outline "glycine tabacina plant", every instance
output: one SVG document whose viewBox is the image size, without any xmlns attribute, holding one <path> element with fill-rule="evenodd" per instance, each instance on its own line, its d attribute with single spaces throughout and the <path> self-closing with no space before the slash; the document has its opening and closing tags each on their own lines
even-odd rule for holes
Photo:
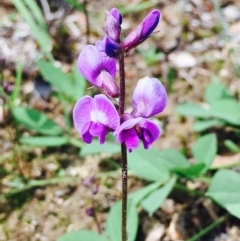
<svg viewBox="0 0 240 241">
<path fill-rule="evenodd" d="M 161 132 L 158 126 L 152 121 L 149 118 L 163 111 L 167 102 L 167 95 L 164 87 L 158 79 L 149 77 L 145 77 L 139 80 L 133 92 L 132 103 L 132 111 L 129 113 L 125 113 L 125 83 L 124 58 L 128 52 L 150 37 L 159 22 L 161 15 L 158 10 L 151 11 L 136 28 L 131 31 L 122 42 L 121 33 L 122 16 L 116 8 L 112 8 L 106 15 L 105 29 L 106 35 L 103 40 L 97 41 L 95 45 L 88 45 L 84 47 L 79 56 L 78 61 L 78 67 L 79 71 L 92 85 L 101 88 L 105 94 L 98 94 L 93 97 L 89 96 L 84 96 L 78 100 L 73 110 L 73 119 L 75 127 L 80 133 L 82 139 L 86 144 L 91 144 L 93 137 L 98 137 L 100 144 L 104 144 L 107 133 L 112 132 L 116 138 L 116 141 L 121 144 L 122 180 L 122 240 L 127 241 L 127 233 L 126 229 L 127 217 L 127 149 L 130 153 L 139 146 L 141 140 L 145 149 L 147 149 L 160 137 Z M 117 70 L 115 61 L 119 61 L 119 68 L 120 86 L 118 86 L 115 80 Z M 113 100 L 118 103 L 116 108 L 113 103 Z"/>
</svg>

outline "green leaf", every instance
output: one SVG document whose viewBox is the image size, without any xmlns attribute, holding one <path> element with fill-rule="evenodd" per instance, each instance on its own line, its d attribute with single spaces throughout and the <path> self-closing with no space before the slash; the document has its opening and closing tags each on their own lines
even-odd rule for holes
<svg viewBox="0 0 240 241">
<path fill-rule="evenodd" d="M 94 232 L 87 230 L 81 230 L 77 231 L 72 231 L 65 234 L 56 240 L 59 241 L 107 241 L 107 239 L 102 235 L 100 235 Z"/>
<path fill-rule="evenodd" d="M 203 170 L 205 168 L 205 164 L 203 163 L 197 163 L 199 164 L 195 164 L 188 166 L 190 167 L 182 168 L 176 168 L 172 169 L 173 172 L 177 174 L 185 177 L 188 178 L 192 179 L 193 178 L 199 176 L 199 175 Z"/>
<path fill-rule="evenodd" d="M 89 155 L 102 153 L 115 154 L 120 153 L 120 144 L 115 143 L 107 141 L 102 145 L 99 142 L 99 140 L 93 140 L 91 144 L 85 144 L 81 149 L 81 153 L 80 151 L 81 156 L 84 156 Z"/>
<path fill-rule="evenodd" d="M 240 218 L 240 174 L 234 171 L 230 170 L 222 169 L 224 170 L 220 170 L 214 175 L 211 183 L 206 194 L 206 195 L 210 197 L 217 203 L 227 210 L 234 216 L 238 218 Z"/>
<path fill-rule="evenodd" d="M 122 241 L 122 233 L 121 229 L 122 223 L 122 219 L 120 218 L 122 215 L 122 202 L 120 201 L 113 205 L 109 213 L 107 220 L 106 232 L 106 236 L 112 241 Z M 127 218 L 127 225 L 128 241 L 134 241 L 136 237 L 138 226 L 138 216 L 137 212 L 136 207 L 131 199 L 128 199 Z"/>
<path fill-rule="evenodd" d="M 216 135 L 214 134 L 208 134 L 203 136 L 196 141 L 192 147 L 192 153 L 196 164 L 197 163 L 201 163 L 205 164 L 205 170 L 207 170 L 211 165 L 217 153 L 217 142 Z"/>
<path fill-rule="evenodd" d="M 158 157 L 159 155 L 158 151 L 153 149 L 146 150 L 141 146 L 128 155 L 128 161 L 129 169 L 136 175 L 147 180 L 164 182 L 168 180 L 170 176 L 168 169 L 165 166 Z"/>
<path fill-rule="evenodd" d="M 231 93 L 227 88 L 227 87 L 222 84 L 223 83 L 218 82 L 214 82 L 210 84 L 205 91 L 205 92 L 204 96 L 206 101 L 210 104 L 221 99 L 233 99 L 233 97 Z"/>
<path fill-rule="evenodd" d="M 240 153 L 240 149 L 238 145 L 236 144 L 231 140 L 226 140 L 225 139 L 224 144 L 228 149 L 234 153 Z"/>
<path fill-rule="evenodd" d="M 170 148 L 168 149 L 162 150 L 160 151 L 158 156 L 160 157 L 162 163 L 171 170 L 171 169 L 180 167 L 184 168 L 189 166 L 189 163 L 187 158 L 180 152 L 174 149 Z"/>
<path fill-rule="evenodd" d="M 134 192 L 129 194 L 128 197 L 133 201 L 136 206 L 139 205 L 140 202 L 150 193 L 155 190 L 164 183 L 160 182 L 155 182 L 153 183 L 148 185 Z"/>
<path fill-rule="evenodd" d="M 212 116 L 219 118 L 233 125 L 235 125 L 239 126 L 240 124 L 240 106 L 236 101 L 228 99 L 224 99 L 226 100 L 219 100 L 212 103 L 211 104 L 211 110 Z"/>
<path fill-rule="evenodd" d="M 32 130 L 34 130 L 42 134 L 53 135 L 58 135 L 62 133 L 62 131 L 61 127 L 54 122 L 45 115 L 44 113 L 34 109 L 29 109 L 24 107 L 18 106 L 13 108 L 13 113 L 14 117 L 18 122 L 22 124 L 26 127 Z"/>
<path fill-rule="evenodd" d="M 224 122 L 218 119 L 210 119 L 205 120 L 197 121 L 193 124 L 193 130 L 196 132 L 201 132 L 212 127 L 219 126 L 225 125 L 224 124 Z"/>
<path fill-rule="evenodd" d="M 53 63 L 41 60 L 40 60 L 36 62 L 36 63 L 39 69 L 45 80 L 49 82 L 52 86 L 56 87 L 56 88 L 59 92 L 63 93 L 68 96 L 75 101 L 76 101 L 85 94 L 86 87 L 87 83 L 85 79 L 79 72 L 76 63 L 74 68 L 70 77 L 59 68 L 55 67 Z"/>
<path fill-rule="evenodd" d="M 68 143 L 68 138 L 64 136 L 38 136 L 34 137 L 26 137 L 20 138 L 20 142 L 24 144 L 32 145 L 37 146 L 44 146 L 49 147 L 60 146 L 64 145 Z"/>
<path fill-rule="evenodd" d="M 177 106 L 176 111 L 179 115 L 188 116 L 203 118 L 206 118 L 211 117 L 210 107 L 204 106 L 198 105 L 200 104 L 188 103 L 182 103 Z"/>
<path fill-rule="evenodd" d="M 177 179 L 175 176 L 171 178 L 164 186 L 153 192 L 146 198 L 141 202 L 141 204 L 146 211 L 151 215 L 161 206 L 163 202 L 167 197 L 171 191 L 174 186 L 175 183 Z"/>
</svg>

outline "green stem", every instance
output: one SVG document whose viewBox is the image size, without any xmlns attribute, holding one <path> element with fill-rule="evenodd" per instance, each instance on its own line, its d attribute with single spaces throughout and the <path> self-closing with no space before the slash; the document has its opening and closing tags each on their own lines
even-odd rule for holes
<svg viewBox="0 0 240 241">
<path fill-rule="evenodd" d="M 127 241 L 127 175 L 128 177 L 127 168 L 127 153 L 126 146 L 123 142 L 121 145 L 121 154 L 122 174 L 122 241 Z M 119 107 L 119 113 L 120 119 L 123 114 L 124 114 L 125 102 L 125 77 L 124 58 L 124 54 L 122 54 L 120 59 L 119 62 L 120 84 L 120 88 Z"/>
<path fill-rule="evenodd" d="M 205 228 L 195 235 L 186 241 L 196 241 L 200 239 L 200 238 L 208 233 L 213 229 L 218 226 L 222 223 L 226 221 L 229 216 L 229 214 L 228 213 L 223 216 L 219 218 L 214 222 Z"/>
</svg>

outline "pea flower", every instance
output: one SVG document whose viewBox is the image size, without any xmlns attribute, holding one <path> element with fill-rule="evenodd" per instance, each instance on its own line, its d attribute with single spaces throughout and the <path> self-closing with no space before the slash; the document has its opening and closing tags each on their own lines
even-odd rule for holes
<svg viewBox="0 0 240 241">
<path fill-rule="evenodd" d="M 101 44 L 98 44 L 97 47 L 93 45 L 87 45 L 81 52 L 78 59 L 78 68 L 80 73 L 92 84 L 106 91 L 107 94 L 111 97 L 115 98 L 119 96 L 119 89 L 114 79 L 116 75 L 116 61 L 112 58 L 110 58 L 102 53 L 99 48 L 100 48 Z"/>
<path fill-rule="evenodd" d="M 100 144 L 103 144 L 105 142 L 105 138 L 108 133 L 116 130 L 119 126 L 120 122 L 118 113 L 112 102 L 103 94 L 93 96 L 95 97 L 93 98 L 89 96 L 85 96 L 79 99 L 75 106 L 73 110 L 73 120 L 75 127 L 80 133 L 84 142 L 90 144 L 92 141 L 93 137 L 99 137 Z"/>
<path fill-rule="evenodd" d="M 125 52 L 127 52 L 141 43 L 147 39 L 157 26 L 159 22 L 160 18 L 160 11 L 156 10 L 154 10 L 150 12 L 136 28 L 131 31 L 126 38 L 123 43 L 123 48 Z"/>
<path fill-rule="evenodd" d="M 122 123 L 117 129 L 114 133 L 116 135 L 118 143 L 125 143 L 127 147 L 130 152 L 135 149 L 139 146 L 139 140 L 143 141 L 144 148 L 147 149 L 151 146 L 153 142 L 157 140 L 161 133 L 157 125 L 153 122 L 145 118 L 153 116 L 163 111 L 166 105 L 167 101 L 167 95 L 164 87 L 158 79 L 154 78 L 144 77 L 146 78 L 140 79 L 134 91 L 132 104 L 133 106 L 133 110 L 131 114 L 125 114 L 122 117 Z"/>
</svg>

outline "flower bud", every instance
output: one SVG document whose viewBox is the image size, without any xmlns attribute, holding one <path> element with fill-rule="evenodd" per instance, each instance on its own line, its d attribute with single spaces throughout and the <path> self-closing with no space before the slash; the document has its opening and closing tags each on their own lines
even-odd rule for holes
<svg viewBox="0 0 240 241">
<path fill-rule="evenodd" d="M 106 37 L 105 40 L 105 53 L 106 53 L 108 57 L 118 59 L 121 54 L 121 46 L 116 42 L 112 40 L 108 37 Z"/>
<path fill-rule="evenodd" d="M 118 43 L 120 42 L 121 25 L 122 21 L 122 17 L 118 10 L 116 8 L 112 8 L 110 12 L 107 12 L 107 16 L 105 25 L 105 29 L 107 36 L 113 40 L 114 41 Z"/>
<path fill-rule="evenodd" d="M 126 38 L 123 43 L 123 48 L 125 52 L 127 52 L 141 43 L 147 39 L 154 30 L 158 24 L 160 19 L 160 13 L 158 10 L 154 10 L 150 12 L 144 19 L 135 29 L 130 32 Z"/>
</svg>

